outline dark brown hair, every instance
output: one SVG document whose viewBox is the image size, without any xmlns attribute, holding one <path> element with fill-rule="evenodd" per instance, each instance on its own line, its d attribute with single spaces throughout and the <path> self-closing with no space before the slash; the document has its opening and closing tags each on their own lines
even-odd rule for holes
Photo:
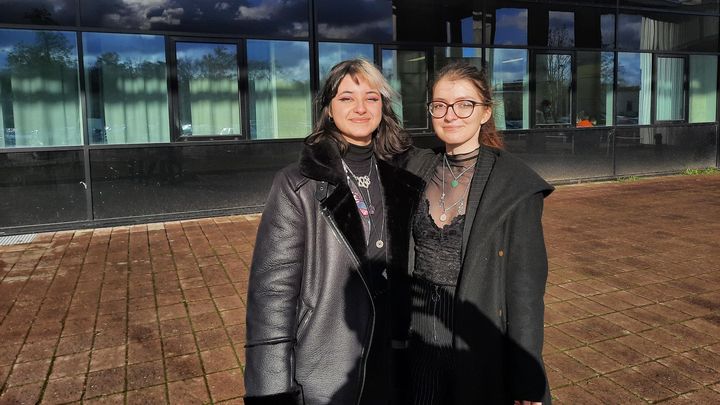
<svg viewBox="0 0 720 405">
<path fill-rule="evenodd" d="M 465 61 L 454 61 L 444 66 L 437 72 L 432 89 L 434 90 L 436 84 L 441 80 L 467 80 L 472 83 L 482 98 L 485 106 L 492 109 L 493 103 L 492 92 L 486 77 L 484 69 L 481 70 Z M 481 126 L 479 141 L 481 145 L 501 149 L 505 146 L 502 137 L 495 127 L 494 121 L 494 117 L 491 113 L 489 120 Z"/>
<path fill-rule="evenodd" d="M 348 144 L 344 137 L 330 117 L 329 106 L 332 100 L 337 94 L 340 83 L 345 76 L 349 76 L 357 83 L 359 78 L 363 78 L 380 93 L 382 102 L 382 117 L 379 125 L 373 134 L 373 140 L 374 150 L 377 157 L 384 160 L 390 160 L 393 156 L 406 151 L 410 147 L 411 139 L 401 127 L 399 120 L 392 107 L 392 102 L 396 94 L 377 67 L 364 59 L 353 59 L 338 63 L 331 69 L 322 87 L 315 100 L 319 117 L 311 134 L 304 140 L 308 144 L 313 144 L 327 138 L 335 142 L 343 155 L 347 149 Z"/>
</svg>

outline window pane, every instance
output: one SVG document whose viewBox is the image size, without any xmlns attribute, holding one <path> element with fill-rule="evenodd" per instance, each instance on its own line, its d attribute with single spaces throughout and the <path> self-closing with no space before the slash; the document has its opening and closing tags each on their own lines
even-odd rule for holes
<svg viewBox="0 0 720 405">
<path fill-rule="evenodd" d="M 612 115 L 612 108 L 614 100 L 613 93 L 613 82 L 614 56 L 612 52 L 577 52 L 577 109 L 576 126 L 605 126 L 613 124 Z"/>
<path fill-rule="evenodd" d="M 488 16 L 491 26 L 492 37 L 486 42 L 490 44 L 499 45 L 527 45 L 528 41 L 528 8 L 499 7 L 494 10 L 489 10 L 490 15 Z"/>
<path fill-rule="evenodd" d="M 393 0 L 392 5 L 395 22 L 395 32 L 397 41 L 425 42 L 481 44 L 482 38 L 482 14 L 483 2 L 478 0 L 464 1 L 451 1 L 433 0 L 425 1 L 403 0 Z"/>
<path fill-rule="evenodd" d="M 67 25 L 72 26 L 76 25 L 76 15 L 77 5 L 76 0 L 0 0 L 0 6 L 2 6 L 2 13 L 0 13 L 0 22 L 5 23 L 25 24 L 48 25 Z"/>
<path fill-rule="evenodd" d="M 571 93 L 572 69 L 572 60 L 570 55 L 556 54 L 541 54 L 536 56 L 536 102 L 535 127 L 553 127 L 570 125 L 570 120 L 572 97 Z"/>
<path fill-rule="evenodd" d="M 575 46 L 581 48 L 597 48 L 610 49 L 614 48 L 615 42 L 615 10 L 589 7 L 577 7 L 575 14 Z"/>
<path fill-rule="evenodd" d="M 393 40 L 393 13 L 392 2 L 387 0 L 366 0 L 352 3 L 352 12 L 348 12 L 348 3 L 335 0 L 315 0 L 315 7 L 317 11 L 317 26 L 318 36 L 323 39 L 354 40 L 377 42 L 384 42 Z"/>
<path fill-rule="evenodd" d="M 568 47 L 573 47 L 575 42 L 574 16 L 574 12 L 554 11 L 549 11 L 549 17 L 548 40 L 547 45 L 551 47 L 563 48 Z"/>
<path fill-rule="evenodd" d="M 492 85 L 494 101 L 493 110 L 493 115 L 496 127 L 501 130 L 518 129 L 525 129 L 530 127 L 529 117 L 530 113 L 530 108 L 528 62 L 528 51 L 519 49 L 487 49 L 487 56 L 489 71 L 489 79 Z"/>
<path fill-rule="evenodd" d="M 617 110 L 616 125 L 626 125 L 639 124 L 643 125 L 650 124 L 651 93 L 652 73 L 652 55 L 647 53 L 627 53 L 619 52 L 618 57 L 617 103 Z"/>
<path fill-rule="evenodd" d="M 689 93 L 690 97 L 689 108 L 689 123 L 708 122 L 712 122 L 716 121 L 717 96 L 717 76 L 718 60 L 717 56 L 703 55 L 690 55 L 689 88 Z"/>
<path fill-rule="evenodd" d="M 682 14 L 650 13 L 644 13 L 643 15 L 633 14 L 620 14 L 618 22 L 619 31 L 617 36 L 618 47 L 631 50 L 641 49 L 646 50 L 690 50 L 716 52 L 718 47 L 718 27 L 720 20 L 716 17 L 712 17 Z"/>
<path fill-rule="evenodd" d="M 425 53 L 421 51 L 408 51 L 383 49 L 382 54 L 382 70 L 386 78 L 401 97 L 400 105 L 395 105 L 394 109 L 406 129 L 428 128 L 426 104 L 427 100 L 427 82 L 428 78 Z"/>
<path fill-rule="evenodd" d="M 180 2 L 176 1 L 100 0 L 81 0 L 81 25 L 118 29 L 233 34 L 264 35 L 279 37 L 308 37 L 308 0 L 237 0 Z"/>
<path fill-rule="evenodd" d="M 88 119 L 88 128 L 91 144 L 118 144 L 164 142 L 169 142 L 169 128 L 166 69 L 164 39 L 160 36 L 120 34 L 83 33 L 85 77 L 87 89 Z"/>
<path fill-rule="evenodd" d="M 362 58 L 372 62 L 373 60 L 373 46 L 369 44 L 326 43 L 321 42 L 318 49 L 319 55 L 319 65 L 320 83 L 324 82 L 326 76 L 334 65 L 344 60 L 358 58 Z"/>
<path fill-rule="evenodd" d="M 669 120 L 684 120 L 684 102 L 685 98 L 684 87 L 684 59 L 675 57 L 657 57 L 657 76 L 656 81 L 657 85 L 656 102 L 656 120 L 660 121 Z"/>
<path fill-rule="evenodd" d="M 240 125 L 237 54 L 237 46 L 232 44 L 176 43 L 179 110 L 181 132 L 183 136 L 196 135 L 236 135 L 241 133 Z"/>
<path fill-rule="evenodd" d="M 309 78 L 309 48 L 307 42 L 249 40 L 247 44 L 248 74 L 249 78 L 250 128 L 252 139 L 292 138 L 303 137 L 310 133 L 312 111 Z"/>
<path fill-rule="evenodd" d="M 18 30 L 0 30 L 0 123 L 2 123 L 2 137 L 0 137 L 0 147 L 9 148 L 13 147 L 79 145 L 83 144 L 80 111 L 79 84 L 76 38 L 75 33 L 65 32 Z"/>
</svg>

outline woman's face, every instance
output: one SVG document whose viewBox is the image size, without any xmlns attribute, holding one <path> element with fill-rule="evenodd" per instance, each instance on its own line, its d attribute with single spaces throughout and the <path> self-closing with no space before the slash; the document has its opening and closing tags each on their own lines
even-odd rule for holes
<svg viewBox="0 0 720 405">
<path fill-rule="evenodd" d="M 329 114 L 347 142 L 352 144 L 364 146 L 371 142 L 373 133 L 379 126 L 382 116 L 382 99 L 379 90 L 371 86 L 366 79 L 358 75 L 355 80 L 350 75 L 346 75 L 340 82 L 336 96 L 331 101 L 329 108 Z"/>
<path fill-rule="evenodd" d="M 479 134 L 481 125 L 488 121 L 492 113 L 491 108 L 481 105 L 475 105 L 471 115 L 466 118 L 459 118 L 452 108 L 448 108 L 445 116 L 441 118 L 431 117 L 434 130 L 437 135 L 446 145 L 446 152 L 450 154 L 457 154 L 471 152 L 479 147 Z M 443 102 L 450 105 L 458 101 L 470 101 L 478 103 L 485 103 L 478 90 L 470 80 L 464 79 L 454 80 L 442 79 L 434 85 L 432 102 Z"/>
</svg>

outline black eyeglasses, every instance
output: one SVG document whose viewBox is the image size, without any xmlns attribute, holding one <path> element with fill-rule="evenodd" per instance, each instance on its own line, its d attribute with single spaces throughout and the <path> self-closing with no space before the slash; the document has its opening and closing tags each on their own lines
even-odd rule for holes
<svg viewBox="0 0 720 405">
<path fill-rule="evenodd" d="M 484 105 L 484 103 L 477 102 L 469 100 L 459 100 L 451 104 L 439 101 L 435 101 L 427 103 L 428 110 L 431 116 L 435 118 L 441 118 L 445 117 L 450 107 L 458 118 L 468 118 L 474 111 L 475 106 L 480 105 Z"/>
</svg>

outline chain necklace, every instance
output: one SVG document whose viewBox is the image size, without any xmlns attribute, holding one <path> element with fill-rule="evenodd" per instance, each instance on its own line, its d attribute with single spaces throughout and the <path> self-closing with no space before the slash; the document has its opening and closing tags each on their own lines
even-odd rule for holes
<svg viewBox="0 0 720 405">
<path fill-rule="evenodd" d="M 374 154 L 371 158 L 370 169 L 367 175 L 361 176 L 356 176 L 348 166 L 342 158 L 341 160 L 346 174 L 349 173 L 353 178 L 358 186 L 362 188 L 368 189 L 371 183 L 370 177 L 372 173 L 375 163 Z"/>
<path fill-rule="evenodd" d="M 474 166 L 474 164 L 469 166 L 464 169 L 456 176 L 455 175 L 447 159 L 447 155 L 443 154 L 444 163 L 447 167 L 451 174 L 453 178 L 453 179 L 450 184 L 452 188 L 456 188 L 459 184 L 459 178 L 463 176 L 466 172 Z"/>
<path fill-rule="evenodd" d="M 371 165 L 367 176 L 356 176 L 345 162 L 344 159 L 341 159 L 346 175 L 348 183 L 351 181 L 350 176 L 354 179 L 362 198 L 365 197 L 360 189 L 361 188 L 365 188 L 367 195 L 367 199 L 366 203 L 368 211 L 368 223 L 370 231 L 367 233 L 372 235 L 372 222 L 371 217 L 375 212 L 375 208 L 372 203 L 369 187 L 371 183 L 370 177 L 376 164 L 374 156 L 371 156 Z M 384 248 L 384 235 L 385 213 L 383 212 L 380 231 L 378 238 L 375 243 L 375 246 L 379 249 Z"/>
<path fill-rule="evenodd" d="M 465 212 L 465 203 L 470 186 L 469 181 L 466 186 L 465 190 L 460 198 L 449 206 L 445 207 L 445 175 L 444 173 L 446 165 L 449 170 L 453 178 L 450 186 L 454 188 L 459 184 L 458 179 L 466 173 L 470 168 L 474 167 L 476 163 L 474 163 L 466 168 L 456 177 L 452 171 L 445 155 L 444 156 L 444 161 L 442 177 L 442 192 L 439 200 L 439 204 L 442 212 L 439 218 L 441 222 L 445 222 L 447 219 L 447 214 L 453 207 L 457 206 L 458 215 L 463 215 Z"/>
</svg>

